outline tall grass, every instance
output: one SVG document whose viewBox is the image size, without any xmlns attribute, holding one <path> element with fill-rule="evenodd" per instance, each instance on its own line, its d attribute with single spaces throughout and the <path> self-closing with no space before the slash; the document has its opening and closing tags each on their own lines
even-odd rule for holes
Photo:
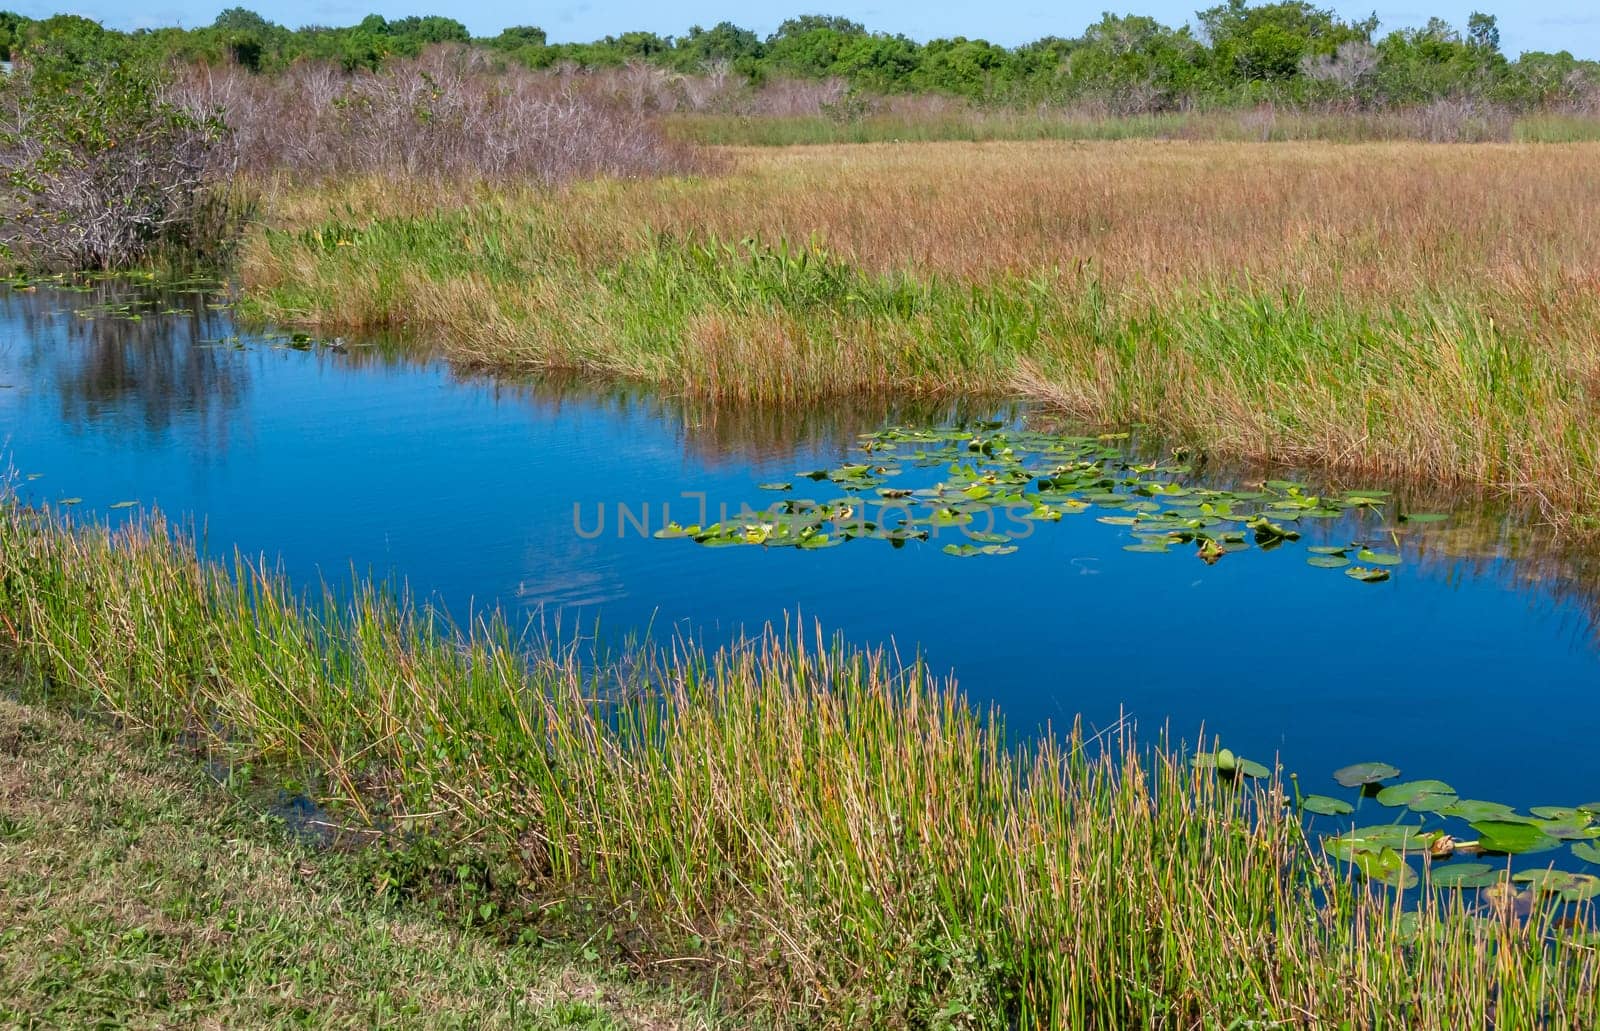
<svg viewBox="0 0 1600 1031">
<path fill-rule="evenodd" d="M 791 1021 L 969 1026 L 1193 1026 L 1243 1021 L 1419 1027 L 1588 1025 L 1600 1018 L 1600 961 L 1581 941 L 1558 941 L 1552 912 L 1524 922 L 1478 919 L 1428 895 L 1417 910 L 1348 882 L 1322 859 L 1285 806 L 1280 787 L 1236 787 L 1191 771 L 1180 751 L 1047 735 L 1018 751 L 952 687 L 879 654 L 777 633 L 710 655 L 688 648 L 621 670 L 584 667 L 572 654 L 526 654 L 496 622 L 455 634 L 374 586 L 360 583 L 346 600 L 308 608 L 281 578 L 237 562 L 230 571 L 201 561 L 158 522 L 110 534 L 9 505 L 0 514 L 0 648 L 30 693 L 96 709 L 163 734 L 185 734 L 240 757 L 308 772 L 351 817 L 467 848 L 488 860 L 527 902 L 577 895 L 605 902 L 620 928 L 643 933 L 640 962 L 706 963 Z"/>
<path fill-rule="evenodd" d="M 1119 112 L 1094 105 L 1009 107 L 967 105 L 935 97 L 908 97 L 851 110 L 841 106 L 782 113 L 765 111 L 679 110 L 663 115 L 662 124 L 669 135 L 682 140 L 711 145 L 765 147 L 926 141 L 1157 140 L 1252 142 L 1327 141 L 1345 143 L 1399 141 L 1442 143 L 1520 142 L 1572 142 L 1600 140 L 1600 117 L 1587 110 L 1521 111 L 1488 103 L 1442 99 L 1425 105 L 1367 110 L 1262 106 L 1188 111 Z"/>
<path fill-rule="evenodd" d="M 1592 212 L 1600 212 L 1600 193 L 1576 172 L 1586 150 L 1531 161 L 1522 150 L 1448 151 L 1389 146 L 1362 155 L 1327 147 L 1286 151 L 1255 169 L 1228 147 L 1067 151 L 1000 145 L 992 152 L 877 150 L 856 159 L 830 150 L 760 161 L 730 179 L 597 185 L 552 196 L 480 192 L 438 207 L 424 190 L 372 211 L 358 196 L 336 192 L 256 239 L 245 267 L 247 309 L 260 317 L 336 331 L 407 327 L 469 366 L 529 371 L 572 370 L 654 384 L 684 396 L 745 401 L 800 401 L 858 393 L 1005 394 L 1041 399 L 1095 423 L 1144 422 L 1165 436 L 1241 457 L 1482 489 L 1512 496 L 1566 526 L 1591 525 L 1600 512 L 1600 341 Z M 1380 164 L 1415 156 L 1412 168 Z"/>
</svg>

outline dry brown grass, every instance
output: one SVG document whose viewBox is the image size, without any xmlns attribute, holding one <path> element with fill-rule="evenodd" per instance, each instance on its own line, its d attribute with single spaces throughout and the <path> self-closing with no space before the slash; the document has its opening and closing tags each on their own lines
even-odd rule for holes
<svg viewBox="0 0 1600 1031">
<path fill-rule="evenodd" d="M 1519 291 L 1557 279 L 1593 289 L 1600 277 L 1600 144 L 1432 146 L 1404 143 L 1357 145 L 1128 142 L 872 145 L 735 151 L 737 172 L 722 177 L 580 184 L 554 198 L 533 191 L 489 193 L 461 185 L 453 195 L 426 184 L 347 183 L 322 192 L 279 191 L 269 217 L 276 226 L 312 225 L 344 209 L 362 218 L 427 214 L 472 198 L 515 209 L 559 209 L 566 223 L 555 230 L 561 249 L 604 257 L 636 242 L 640 227 L 723 238 L 819 239 L 869 271 L 910 270 L 971 278 L 1091 262 L 1107 283 L 1183 288 L 1242 279 L 1381 296 L 1463 286 Z"/>
</svg>

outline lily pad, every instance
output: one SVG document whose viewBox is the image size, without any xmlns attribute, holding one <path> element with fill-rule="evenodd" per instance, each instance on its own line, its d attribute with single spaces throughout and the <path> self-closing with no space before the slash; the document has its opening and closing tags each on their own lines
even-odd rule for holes
<svg viewBox="0 0 1600 1031">
<path fill-rule="evenodd" d="M 114 510 L 131 508 L 137 506 L 138 502 L 131 500 L 126 500 L 113 503 L 107 508 Z"/>
<path fill-rule="evenodd" d="M 1483 863 L 1463 863 L 1457 862 L 1433 866 L 1429 873 L 1429 883 L 1435 888 L 1458 889 L 1467 889 L 1488 887 L 1500 880 L 1504 869 Z"/>
<path fill-rule="evenodd" d="M 1391 848 L 1385 848 L 1377 852 L 1356 852 L 1350 860 L 1351 864 L 1370 880 L 1403 889 L 1415 887 L 1420 879 L 1416 870 L 1407 862 L 1402 854 Z"/>
<path fill-rule="evenodd" d="M 1301 808 L 1305 811 L 1320 815 L 1335 816 L 1347 815 L 1354 812 L 1354 808 L 1349 802 L 1328 796 L 1313 794 L 1305 797 L 1301 803 Z"/>
<path fill-rule="evenodd" d="M 1537 826 L 1527 822 L 1504 820 L 1482 820 L 1471 823 L 1472 829 L 1478 833 L 1480 846 L 1486 851 L 1516 854 L 1539 852 L 1557 847 L 1558 841 L 1546 833 Z"/>
<path fill-rule="evenodd" d="M 1377 762 L 1364 762 L 1344 767 L 1334 772 L 1333 777 L 1342 787 L 1353 788 L 1378 783 L 1399 776 L 1401 771 L 1387 763 Z"/>
<path fill-rule="evenodd" d="M 1384 582 L 1391 578 L 1391 574 L 1384 569 L 1353 566 L 1345 570 L 1345 575 L 1361 582 L 1368 583 Z"/>
<path fill-rule="evenodd" d="M 1375 852 L 1385 848 L 1403 851 L 1419 851 L 1426 848 L 1440 836 L 1438 832 L 1425 830 L 1417 826 L 1398 824 L 1387 824 L 1354 829 L 1339 835 L 1325 837 L 1322 842 L 1323 851 L 1347 861 L 1355 854 Z"/>
<path fill-rule="evenodd" d="M 1375 551 L 1364 548 L 1357 553 L 1357 560 L 1363 562 L 1381 566 L 1391 566 L 1400 565 L 1401 557 L 1395 553 Z"/>
<path fill-rule="evenodd" d="M 793 489 L 793 482 L 773 482 L 759 484 L 757 489 L 771 491 L 787 491 Z"/>
<path fill-rule="evenodd" d="M 1600 865 L 1600 847 L 1587 842 L 1576 842 L 1570 847 L 1573 854 L 1580 859 L 1591 864 Z"/>
<path fill-rule="evenodd" d="M 1600 878 L 1593 875 L 1570 873 L 1552 869 L 1523 871 L 1512 875 L 1515 882 L 1528 884 L 1535 891 L 1559 896 L 1563 901 L 1574 902 L 1590 899 L 1600 893 Z"/>
<path fill-rule="evenodd" d="M 1350 565 L 1350 559 L 1339 555 L 1312 555 L 1307 558 L 1307 565 L 1319 568 L 1336 569 L 1343 568 Z"/>
<path fill-rule="evenodd" d="M 1466 800 L 1458 799 L 1440 810 L 1441 815 L 1460 818 L 1469 822 L 1501 818 L 1512 814 L 1513 808 L 1501 803 L 1478 800 Z"/>
<path fill-rule="evenodd" d="M 1439 811 L 1457 800 L 1457 794 L 1449 784 L 1435 780 L 1420 780 L 1398 784 L 1383 788 L 1376 797 L 1380 804 L 1391 807 L 1406 806 L 1414 811 L 1425 812 Z"/>
</svg>

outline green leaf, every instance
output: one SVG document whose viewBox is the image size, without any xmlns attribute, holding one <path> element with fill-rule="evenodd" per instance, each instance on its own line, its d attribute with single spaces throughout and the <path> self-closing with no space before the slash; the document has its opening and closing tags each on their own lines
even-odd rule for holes
<svg viewBox="0 0 1600 1031">
<path fill-rule="evenodd" d="M 1345 575 L 1361 582 L 1370 583 L 1384 582 L 1390 579 L 1390 574 L 1387 570 L 1357 566 L 1353 566 L 1345 570 Z"/>
<path fill-rule="evenodd" d="M 1440 836 L 1438 831 L 1426 831 L 1419 827 L 1401 824 L 1388 824 L 1357 828 L 1339 835 L 1324 837 L 1322 844 L 1323 850 L 1347 862 L 1354 854 L 1375 852 L 1385 848 L 1409 851 L 1424 849 Z"/>
<path fill-rule="evenodd" d="M 1389 847 L 1377 852 L 1357 852 L 1351 857 L 1350 863 L 1370 880 L 1404 889 L 1415 887 L 1419 881 L 1418 873 L 1405 859 L 1402 854 Z"/>
<path fill-rule="evenodd" d="M 1544 851 L 1556 847 L 1559 843 L 1536 825 L 1525 822 L 1505 820 L 1483 820 L 1472 822 L 1470 826 L 1478 833 L 1480 846 L 1487 851 L 1517 854 Z"/>
<path fill-rule="evenodd" d="M 108 506 L 109 509 L 114 510 L 131 508 L 136 506 L 139 502 L 131 500 L 125 500 L 116 502 Z"/>
<path fill-rule="evenodd" d="M 1319 568 L 1336 569 L 1343 568 L 1350 565 L 1350 560 L 1342 556 L 1330 555 L 1312 555 L 1307 558 L 1308 565 Z"/>
<path fill-rule="evenodd" d="M 1456 800 L 1440 810 L 1441 815 L 1460 818 L 1469 822 L 1501 818 L 1512 814 L 1513 808 L 1501 803 L 1476 800 Z"/>
<path fill-rule="evenodd" d="M 787 491 L 793 489 L 793 482 L 773 482 L 759 484 L 757 489 L 771 491 Z"/>
<path fill-rule="evenodd" d="M 1503 870 L 1489 864 L 1452 862 L 1433 866 L 1429 873 L 1429 883 L 1435 888 L 1458 889 L 1456 890 L 1487 887 L 1497 882 L 1500 878 Z"/>
<path fill-rule="evenodd" d="M 1600 878 L 1593 875 L 1572 873 L 1547 869 L 1523 871 L 1513 875 L 1513 881 L 1528 884 L 1534 891 L 1558 895 L 1563 901 L 1576 902 L 1591 898 L 1600 893 Z"/>
<path fill-rule="evenodd" d="M 1600 865 L 1600 847 L 1587 842 L 1576 842 L 1571 845 L 1571 852 L 1580 859 L 1591 864 Z"/>
<path fill-rule="evenodd" d="M 1374 551 L 1363 547 L 1357 554 L 1357 561 L 1383 566 L 1391 566 L 1400 565 L 1401 557 L 1394 553 Z"/>
<path fill-rule="evenodd" d="M 1401 771 L 1387 763 L 1377 762 L 1364 762 L 1344 767 L 1334 772 L 1333 777 L 1342 787 L 1351 788 L 1374 784 L 1399 776 Z"/>
<path fill-rule="evenodd" d="M 1354 807 L 1349 803 L 1343 800 L 1313 793 L 1305 797 L 1300 804 L 1303 810 L 1319 815 L 1336 816 L 1346 815 L 1354 812 Z"/>
<path fill-rule="evenodd" d="M 1420 780 L 1390 786 L 1379 791 L 1376 797 L 1380 804 L 1391 807 L 1406 806 L 1415 811 L 1438 811 L 1457 800 L 1456 791 L 1448 784 L 1435 780 Z"/>
</svg>

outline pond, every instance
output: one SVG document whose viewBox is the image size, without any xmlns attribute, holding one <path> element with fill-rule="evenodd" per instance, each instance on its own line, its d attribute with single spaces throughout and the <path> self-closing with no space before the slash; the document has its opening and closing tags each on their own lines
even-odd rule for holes
<svg viewBox="0 0 1600 1031">
<path fill-rule="evenodd" d="M 1455 511 L 1448 520 L 1401 522 L 1400 514 L 1447 509 L 1375 484 L 1261 488 L 1247 478 L 1062 426 L 1028 407 L 841 404 L 814 411 L 715 410 L 625 389 L 465 376 L 402 349 L 239 333 L 223 305 L 196 286 L 125 309 L 111 286 L 76 292 L 46 287 L 0 295 L 0 438 L 26 501 L 74 504 L 80 518 L 127 520 L 149 505 L 194 522 L 211 554 L 267 556 L 304 586 L 370 573 L 404 582 L 460 619 L 496 605 L 563 637 L 694 639 L 712 645 L 784 620 L 925 658 L 981 705 L 995 704 L 1014 734 L 1081 718 L 1091 731 L 1131 719 L 1147 741 L 1164 729 L 1192 743 L 1202 729 L 1245 756 L 1280 759 L 1315 791 L 1331 790 L 1333 768 L 1380 759 L 1414 776 L 1446 779 L 1461 795 L 1523 806 L 1600 799 L 1600 765 L 1583 758 L 1600 735 L 1600 654 L 1592 616 L 1598 583 L 1587 556 L 1560 555 L 1492 514 Z M 1124 497 L 1048 518 L 1013 521 L 1005 543 L 954 525 L 896 542 L 869 535 L 834 547 L 716 546 L 654 536 L 664 525 L 716 522 L 718 512 L 803 497 L 880 504 L 943 482 L 963 491 L 1004 462 L 995 442 L 1035 468 L 1097 462 Z M 1158 554 L 1136 521 L 1196 515 L 1209 489 L 1232 488 L 1299 539 L 1265 540 L 1247 518 L 1201 522 L 1233 536 L 1208 563 L 1187 537 Z M 1287 499 L 1322 492 L 1315 516 L 1300 518 Z M 1358 566 L 1389 574 L 1373 583 L 1347 575 Z M 1372 556 L 1322 554 L 1358 541 Z M 1189 495 L 1162 497 L 1175 481 Z"/>
</svg>

